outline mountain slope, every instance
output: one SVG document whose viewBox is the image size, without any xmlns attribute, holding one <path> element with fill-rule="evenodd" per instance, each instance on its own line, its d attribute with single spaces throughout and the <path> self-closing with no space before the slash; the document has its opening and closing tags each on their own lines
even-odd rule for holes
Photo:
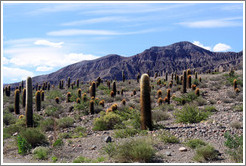
<svg viewBox="0 0 246 166">
<path fill-rule="evenodd" d="M 166 72 L 170 73 L 176 71 L 181 73 L 183 69 L 191 68 L 195 68 L 199 71 L 203 72 L 209 69 L 214 69 L 220 66 L 227 70 L 231 67 L 236 66 L 240 63 L 242 63 L 243 57 L 242 51 L 237 53 L 233 52 L 212 52 L 204 49 L 193 44 L 189 42 L 183 41 L 185 42 L 180 42 L 170 45 L 162 47 L 152 47 L 136 55 L 129 57 L 123 57 L 119 55 L 113 54 L 109 55 L 93 60 L 87 61 L 83 61 L 73 64 L 67 66 L 57 71 L 47 75 L 33 77 L 33 83 L 47 81 L 51 82 L 53 84 L 57 84 L 62 79 L 66 80 L 68 76 L 74 81 L 78 78 L 82 81 L 94 80 L 99 76 L 104 79 L 113 79 L 122 80 L 121 75 L 123 69 L 127 78 L 136 78 L 137 72 L 144 73 L 149 70 L 152 76 L 154 72 Z"/>
</svg>

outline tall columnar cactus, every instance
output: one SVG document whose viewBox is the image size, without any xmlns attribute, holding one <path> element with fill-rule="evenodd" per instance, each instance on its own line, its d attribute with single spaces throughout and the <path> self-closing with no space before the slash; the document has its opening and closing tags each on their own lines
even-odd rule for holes
<svg viewBox="0 0 246 166">
<path fill-rule="evenodd" d="M 234 91 L 237 87 L 237 81 L 238 80 L 234 79 L 233 83 Z"/>
<path fill-rule="evenodd" d="M 197 96 L 200 96 L 200 92 L 199 88 L 196 88 L 195 93 Z"/>
<path fill-rule="evenodd" d="M 66 97 L 66 101 L 67 103 L 70 102 L 71 94 L 71 92 L 68 92 Z"/>
<path fill-rule="evenodd" d="M 94 114 L 94 101 L 92 100 L 90 100 L 89 106 L 89 110 L 91 114 Z"/>
<path fill-rule="evenodd" d="M 114 93 L 114 95 L 115 97 L 117 92 L 116 87 L 116 82 L 114 80 L 113 84 L 113 88 L 112 90 Z"/>
<path fill-rule="evenodd" d="M 183 71 L 183 77 L 182 84 L 183 88 L 182 86 L 182 92 L 184 93 L 188 92 L 186 90 L 187 85 L 186 87 L 187 79 L 187 75 L 186 71 Z"/>
<path fill-rule="evenodd" d="M 23 90 L 24 87 L 24 81 L 22 79 L 21 86 Z"/>
<path fill-rule="evenodd" d="M 79 88 L 79 79 L 76 80 L 77 88 Z"/>
<path fill-rule="evenodd" d="M 60 79 L 59 85 L 59 89 L 62 89 L 62 81 Z"/>
<path fill-rule="evenodd" d="M 50 89 L 50 83 L 48 83 L 47 88 L 49 92 Z"/>
<path fill-rule="evenodd" d="M 59 104 L 59 97 L 56 97 L 55 100 L 56 103 Z"/>
<path fill-rule="evenodd" d="M 162 92 L 163 91 L 159 90 L 157 92 L 157 98 L 161 98 L 162 96 Z"/>
<path fill-rule="evenodd" d="M 202 80 L 200 76 L 199 79 L 200 83 Z"/>
<path fill-rule="evenodd" d="M 171 90 L 169 88 L 167 91 L 167 96 L 168 102 L 167 100 L 168 104 L 170 104 L 170 100 L 171 96 L 170 94 Z"/>
<path fill-rule="evenodd" d="M 36 111 L 40 111 L 41 109 L 41 93 L 38 89 L 38 91 L 36 91 L 35 96 L 36 110 Z"/>
<path fill-rule="evenodd" d="M 11 92 L 11 86 L 9 84 L 8 89 L 8 96 L 10 96 Z"/>
<path fill-rule="evenodd" d="M 80 98 L 77 98 L 76 101 L 76 103 L 80 104 L 81 102 Z"/>
<path fill-rule="evenodd" d="M 124 90 L 122 87 L 121 92 L 122 97 L 123 96 Z"/>
<path fill-rule="evenodd" d="M 172 81 L 173 80 L 173 76 L 174 76 L 172 72 L 171 77 Z"/>
<path fill-rule="evenodd" d="M 26 88 L 24 88 L 22 94 L 22 103 L 23 109 L 26 105 Z"/>
<path fill-rule="evenodd" d="M 78 98 L 81 98 L 81 91 L 82 93 L 81 89 L 79 89 L 77 90 L 78 96 Z"/>
<path fill-rule="evenodd" d="M 122 81 L 125 82 L 125 75 L 123 70 L 122 73 Z"/>
<path fill-rule="evenodd" d="M 90 97 L 95 97 L 96 95 L 96 84 L 93 80 L 91 87 L 90 88 Z"/>
<path fill-rule="evenodd" d="M 180 76 L 176 75 L 176 83 L 179 84 L 179 77 Z"/>
<path fill-rule="evenodd" d="M 97 79 L 97 87 L 101 84 L 102 80 L 99 76 Z"/>
<path fill-rule="evenodd" d="M 17 88 L 17 90 L 15 90 L 14 97 L 14 110 L 15 114 L 20 114 L 19 101 L 20 103 L 20 92 Z"/>
<path fill-rule="evenodd" d="M 110 81 L 108 79 L 107 84 L 107 85 L 110 90 Z"/>
<path fill-rule="evenodd" d="M 137 83 L 139 83 L 140 75 L 140 73 L 138 73 L 137 78 Z"/>
<path fill-rule="evenodd" d="M 168 81 L 168 73 L 166 71 L 165 80 L 166 81 Z"/>
<path fill-rule="evenodd" d="M 26 126 L 29 127 L 33 127 L 33 114 L 32 101 L 33 97 L 32 92 L 32 78 L 30 77 L 28 77 L 26 81 Z"/>
<path fill-rule="evenodd" d="M 70 88 L 70 77 L 68 77 L 67 84 L 68 88 Z"/>
<path fill-rule="evenodd" d="M 198 74 L 199 73 L 195 72 L 195 79 L 198 79 Z"/>
<path fill-rule="evenodd" d="M 82 101 L 85 102 L 87 101 L 87 97 L 86 93 L 83 93 L 82 96 Z"/>
<path fill-rule="evenodd" d="M 192 80 L 191 75 L 188 75 L 188 78 L 187 83 L 188 83 L 187 87 L 190 88 L 191 88 L 191 84 Z"/>
<path fill-rule="evenodd" d="M 150 90 L 151 90 L 150 83 L 150 79 L 148 74 L 144 74 L 141 76 L 140 85 L 140 96 L 141 114 L 141 128 L 142 130 L 146 130 L 148 128 L 152 131 L 153 129 L 152 124 L 151 107 Z"/>
<path fill-rule="evenodd" d="M 189 68 L 187 71 L 187 75 L 191 75 L 191 70 Z"/>
<path fill-rule="evenodd" d="M 44 91 L 42 90 L 40 91 L 41 95 L 41 101 L 44 101 Z"/>
</svg>

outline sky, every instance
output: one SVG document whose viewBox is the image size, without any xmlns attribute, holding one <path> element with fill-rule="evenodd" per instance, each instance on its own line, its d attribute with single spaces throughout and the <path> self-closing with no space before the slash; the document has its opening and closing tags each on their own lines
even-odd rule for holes
<svg viewBox="0 0 246 166">
<path fill-rule="evenodd" d="M 34 76 L 52 73 L 65 66 L 84 60 L 92 60 L 110 54 L 117 54 L 123 56 L 131 56 L 143 52 L 144 50 L 154 46 L 166 46 L 181 41 L 189 41 L 199 46 L 212 51 L 220 52 L 231 51 L 238 52 L 243 50 L 243 3 L 2 3 L 3 17 L 3 52 L 2 57 L 3 83 L 11 83 L 20 81 L 25 79 L 29 76 Z"/>
</svg>

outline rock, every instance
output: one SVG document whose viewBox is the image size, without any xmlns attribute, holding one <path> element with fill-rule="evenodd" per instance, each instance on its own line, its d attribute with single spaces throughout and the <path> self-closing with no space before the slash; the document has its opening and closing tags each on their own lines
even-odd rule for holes
<svg viewBox="0 0 246 166">
<path fill-rule="evenodd" d="M 112 141 L 112 138 L 109 136 L 108 136 L 104 138 L 104 141 L 107 143 Z"/>
<path fill-rule="evenodd" d="M 97 148 L 95 145 L 94 145 L 89 149 L 94 150 Z"/>
<path fill-rule="evenodd" d="M 48 136 L 49 141 L 52 141 L 53 140 L 53 136 L 51 135 Z"/>
<path fill-rule="evenodd" d="M 165 153 L 167 156 L 171 156 L 171 152 L 170 151 L 166 151 Z"/>
<path fill-rule="evenodd" d="M 183 147 L 181 147 L 180 146 L 179 151 L 183 152 L 187 151 L 187 148 Z"/>
<path fill-rule="evenodd" d="M 18 132 L 17 132 L 13 134 L 13 136 L 17 136 Z"/>
</svg>

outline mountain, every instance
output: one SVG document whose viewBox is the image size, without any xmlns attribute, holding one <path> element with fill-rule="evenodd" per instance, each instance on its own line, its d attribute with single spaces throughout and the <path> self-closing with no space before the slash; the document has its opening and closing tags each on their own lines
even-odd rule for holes
<svg viewBox="0 0 246 166">
<path fill-rule="evenodd" d="M 50 74 L 33 77 L 33 83 L 41 83 L 44 81 L 48 81 L 52 84 L 58 84 L 61 79 L 67 80 L 67 77 L 70 77 L 72 81 L 76 80 L 78 78 L 82 81 L 94 80 L 99 76 L 103 79 L 113 79 L 122 80 L 122 70 L 123 70 L 127 78 L 136 78 L 137 72 L 145 73 L 149 70 L 152 76 L 156 72 L 164 73 L 165 72 L 171 73 L 175 71 L 179 73 L 188 68 L 195 69 L 200 72 L 204 72 L 210 69 L 215 69 L 219 68 L 227 71 L 231 67 L 236 67 L 241 65 L 242 69 L 243 56 L 243 52 L 214 52 L 204 49 L 184 40 L 183 42 L 174 43 L 174 44 L 162 47 L 152 47 L 149 49 L 147 49 L 141 53 L 128 57 L 124 57 L 119 55 L 113 54 L 108 55 L 94 60 L 89 60 L 83 61 L 73 64 L 64 67 L 57 71 Z"/>
</svg>

